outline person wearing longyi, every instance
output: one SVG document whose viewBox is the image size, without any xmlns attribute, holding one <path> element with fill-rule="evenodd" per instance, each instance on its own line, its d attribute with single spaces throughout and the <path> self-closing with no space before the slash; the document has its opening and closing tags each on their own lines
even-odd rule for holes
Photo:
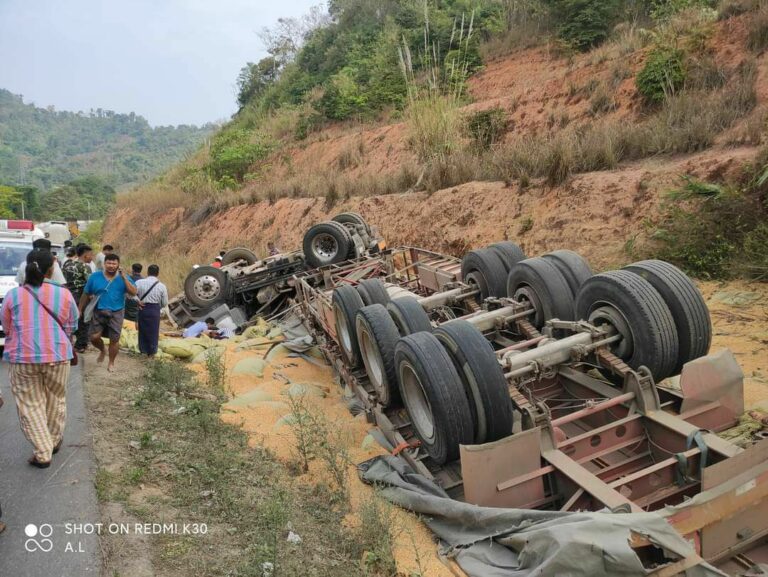
<svg viewBox="0 0 768 577">
<path fill-rule="evenodd" d="M 66 417 L 66 399 L 65 392 L 70 370 L 70 361 L 73 357 L 72 339 L 78 323 L 77 305 L 69 290 L 50 281 L 54 267 L 54 258 L 50 251 L 37 249 L 29 253 L 25 270 L 25 285 L 11 289 L 3 300 L 0 316 L 6 335 L 3 357 L 10 365 L 10 377 L 11 389 L 16 402 L 21 429 L 35 450 L 28 463 L 36 467 L 45 468 L 50 465 L 52 454 L 57 453 L 62 443 Z"/>
</svg>

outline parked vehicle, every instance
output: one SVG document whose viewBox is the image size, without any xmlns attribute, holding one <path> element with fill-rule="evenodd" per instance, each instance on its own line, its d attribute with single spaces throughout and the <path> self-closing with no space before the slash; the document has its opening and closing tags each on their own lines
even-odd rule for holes
<svg viewBox="0 0 768 577">
<path fill-rule="evenodd" d="M 22 220 L 0 220 L 0 303 L 4 299 L 9 290 L 18 286 L 16 278 L 19 268 L 31 250 L 33 241 L 39 238 L 44 238 L 44 234 L 32 221 Z M 5 334 L 0 324 L 0 348 L 5 344 Z"/>
</svg>

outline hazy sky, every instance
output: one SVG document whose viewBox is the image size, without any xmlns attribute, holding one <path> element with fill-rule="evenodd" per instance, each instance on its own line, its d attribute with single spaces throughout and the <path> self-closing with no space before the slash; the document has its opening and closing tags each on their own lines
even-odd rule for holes
<svg viewBox="0 0 768 577">
<path fill-rule="evenodd" d="M 266 26 L 271 26 L 281 17 L 301 16 L 323 0 L 284 0 L 280 2 L 250 0 L 0 0 L 0 86 L 41 107 L 53 105 L 58 109 L 75 111 L 101 108 L 123 113 L 134 112 L 147 118 L 152 125 L 179 124 L 198 124 L 228 118 L 235 110 L 236 76 L 245 62 L 258 60 L 266 54 L 256 33 Z"/>
</svg>

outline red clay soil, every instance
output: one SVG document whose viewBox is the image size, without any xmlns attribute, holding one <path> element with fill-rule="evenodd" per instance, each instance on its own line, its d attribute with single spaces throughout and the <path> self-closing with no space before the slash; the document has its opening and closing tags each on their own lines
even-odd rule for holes
<svg viewBox="0 0 768 577">
<path fill-rule="evenodd" d="M 718 177 L 735 170 L 755 156 L 755 148 L 738 148 L 725 151 L 711 151 L 677 159 L 651 159 L 613 171 L 590 173 L 576 176 L 563 186 L 551 188 L 537 182 L 522 191 L 517 184 L 474 182 L 430 194 L 416 193 L 356 198 L 328 209 L 323 199 L 307 198 L 289 199 L 238 206 L 213 215 L 198 227 L 183 221 L 183 209 L 174 209 L 161 214 L 148 215 L 139 207 L 118 209 L 111 214 L 104 229 L 121 252 L 132 255 L 174 254 L 191 256 L 203 264 L 214 257 L 220 249 L 246 246 L 264 255 L 267 241 L 274 240 L 282 250 L 300 249 L 304 233 L 313 225 L 343 211 L 357 211 L 377 227 L 390 246 L 411 245 L 457 255 L 467 250 L 506 238 L 517 241 L 531 256 L 561 247 L 582 252 L 599 270 L 616 266 L 630 259 L 624 249 L 628 241 L 642 241 L 649 220 L 654 218 L 666 192 L 680 183 L 680 174 L 692 174 L 703 179 Z"/>
<path fill-rule="evenodd" d="M 463 108 L 464 114 L 496 106 L 506 110 L 509 131 L 506 136 L 508 140 L 524 135 L 536 135 L 558 130 L 564 124 L 579 124 L 591 122 L 594 118 L 590 111 L 590 96 L 601 84 L 607 90 L 616 108 L 600 116 L 605 119 L 625 119 L 631 123 L 641 119 L 645 113 L 637 95 L 634 78 L 643 64 L 648 47 L 625 55 L 618 45 L 607 45 L 592 52 L 566 57 L 555 53 L 547 47 L 524 49 L 487 63 L 483 70 L 470 79 L 468 91 L 473 103 Z M 328 172 L 343 173 L 352 179 L 367 174 L 397 173 L 403 166 L 417 163 L 417 158 L 408 147 L 408 127 L 400 121 L 387 124 L 339 124 L 313 135 L 303 142 L 282 150 L 267 163 L 271 169 L 265 180 L 279 182 L 288 177 L 305 174 L 309 179 Z M 706 53 L 720 66 L 731 72 L 751 56 L 744 46 L 747 33 L 748 14 L 717 23 Z M 757 58 L 758 70 L 757 88 L 758 102 L 768 103 L 768 60 L 762 55 Z M 361 150 L 359 162 L 342 169 L 338 167 L 341 156 Z M 246 191 L 257 190 L 263 183 L 256 182 L 246 187 Z M 611 90 L 615 74 L 621 78 L 615 90 Z M 724 140 L 733 140 L 729 131 Z"/>
</svg>

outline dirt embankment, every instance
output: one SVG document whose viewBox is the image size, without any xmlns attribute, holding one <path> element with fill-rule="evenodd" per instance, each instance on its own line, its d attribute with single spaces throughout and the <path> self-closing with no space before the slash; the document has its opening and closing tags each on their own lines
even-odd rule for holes
<svg viewBox="0 0 768 577">
<path fill-rule="evenodd" d="M 668 190 L 680 184 L 681 174 L 692 174 L 705 179 L 736 171 L 756 154 L 754 148 L 738 148 L 725 151 L 712 151 L 677 159 L 651 159 L 613 171 L 578 175 L 562 186 L 552 188 L 539 183 L 524 189 L 516 184 L 474 182 L 439 191 L 433 194 L 411 193 L 355 198 L 330 208 L 319 198 L 281 199 L 272 204 L 266 202 L 237 206 L 211 216 L 196 224 L 182 208 L 148 216 L 140 207 L 114 210 L 105 226 L 105 240 L 117 246 L 120 252 L 146 258 L 161 254 L 170 254 L 204 263 L 210 260 L 222 249 L 245 245 L 264 255 L 267 241 L 274 240 L 283 251 L 300 248 L 304 233 L 313 225 L 343 211 L 357 211 L 377 227 L 390 246 L 413 245 L 458 255 L 467 250 L 506 238 L 517 241 L 530 256 L 559 248 L 569 248 L 585 255 L 598 270 L 614 267 L 627 261 L 626 244 L 641 243 Z"/>
</svg>

